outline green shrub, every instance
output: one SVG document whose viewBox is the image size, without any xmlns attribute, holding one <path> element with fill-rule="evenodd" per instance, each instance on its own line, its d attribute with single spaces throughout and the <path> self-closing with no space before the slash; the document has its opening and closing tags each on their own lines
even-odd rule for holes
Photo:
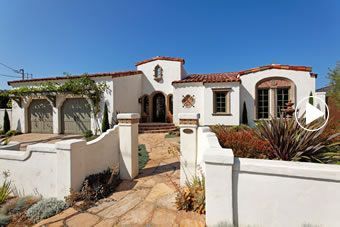
<svg viewBox="0 0 340 227">
<path fill-rule="evenodd" d="M 112 169 L 108 169 L 102 172 L 97 174 L 93 174 L 86 177 L 83 183 L 80 191 L 71 191 L 70 195 L 65 198 L 67 204 L 81 210 L 85 210 L 92 206 L 99 200 L 106 197 L 111 194 L 120 183 L 119 172 L 119 168 L 114 168 Z M 84 201 L 79 205 L 75 205 L 79 201 Z"/>
<path fill-rule="evenodd" d="M 5 131 L 4 130 L 0 130 L 0 135 L 5 135 Z"/>
<path fill-rule="evenodd" d="M 41 197 L 33 196 L 25 196 L 23 197 L 15 198 L 6 203 L 0 210 L 0 213 L 9 215 L 14 214 L 18 214 L 16 213 L 22 212 L 26 210 L 34 204 L 41 200 Z"/>
<path fill-rule="evenodd" d="M 4 116 L 3 129 L 6 134 L 10 129 L 10 123 L 9 116 L 7 110 L 5 110 Z"/>
<path fill-rule="evenodd" d="M 43 219 L 45 219 L 55 215 L 59 213 L 68 207 L 66 203 L 65 202 L 61 200 L 57 200 L 56 198 L 49 198 L 47 199 L 43 199 L 29 208 L 26 212 L 27 217 L 34 223 L 36 223 Z"/>
<path fill-rule="evenodd" d="M 9 130 L 11 131 L 7 131 L 5 135 L 8 137 L 14 136 L 20 134 L 20 133 L 15 130 Z"/>
<path fill-rule="evenodd" d="M 94 135 L 93 134 L 91 130 L 86 130 L 83 134 L 84 137 L 86 138 L 90 138 Z"/>
<path fill-rule="evenodd" d="M 149 159 L 149 157 L 148 153 L 146 149 L 146 146 L 144 144 L 140 144 L 139 146 L 138 144 L 138 158 L 139 168 L 140 170 L 144 168 Z"/>
<path fill-rule="evenodd" d="M 103 116 L 102 125 L 102 132 L 105 132 L 110 128 L 108 116 L 108 111 L 107 104 L 105 103 Z"/>
<path fill-rule="evenodd" d="M 11 221 L 11 217 L 7 215 L 3 214 L 0 213 L 0 226 L 6 226 Z"/>
</svg>

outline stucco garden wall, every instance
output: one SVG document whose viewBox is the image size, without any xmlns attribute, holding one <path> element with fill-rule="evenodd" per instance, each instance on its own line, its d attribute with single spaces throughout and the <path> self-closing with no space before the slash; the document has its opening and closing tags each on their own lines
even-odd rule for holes
<svg viewBox="0 0 340 227">
<path fill-rule="evenodd" d="M 296 90 L 296 100 L 292 100 L 296 105 L 300 99 L 310 96 L 310 92 L 315 93 L 315 77 L 312 77 L 309 72 L 289 70 L 277 69 L 268 69 L 270 70 L 261 71 L 253 73 L 246 74 L 241 76 L 241 80 L 240 99 L 240 112 L 242 116 L 243 104 L 246 101 L 248 117 L 248 122 L 250 125 L 254 125 L 254 121 L 256 118 L 255 102 L 256 94 L 256 84 L 263 79 L 273 77 L 277 77 L 286 78 L 294 82 Z"/>
<path fill-rule="evenodd" d="M 318 226 L 339 226 L 340 196 L 340 166 L 336 165 L 268 160 L 238 158 L 234 157 L 232 150 L 221 147 L 215 134 L 206 127 L 198 127 L 192 124 L 198 115 L 193 114 L 180 114 L 181 142 L 181 171 L 193 173 L 199 176 L 203 173 L 205 177 L 206 197 L 206 222 L 208 226 L 232 224 L 236 226 L 301 226 L 305 225 Z M 185 182 L 186 174 L 181 174 L 181 182 Z M 194 133 L 187 133 L 189 128 Z"/>
<path fill-rule="evenodd" d="M 67 140 L 51 144 L 44 143 L 29 145 L 25 151 L 0 150 L 0 174 L 4 171 L 9 171 L 12 184 L 15 193 L 22 195 L 40 194 L 45 197 L 56 197 L 62 199 L 69 194 L 70 189 L 79 190 L 83 181 L 86 176 L 104 171 L 109 168 L 117 167 L 120 171 L 120 175 L 122 179 L 133 179 L 138 173 L 138 144 L 137 140 L 138 130 L 138 114 L 121 114 L 122 123 L 109 130 L 93 141 L 87 142 L 83 140 Z M 2 175 L 0 179 L 0 185 L 4 179 Z"/>
</svg>

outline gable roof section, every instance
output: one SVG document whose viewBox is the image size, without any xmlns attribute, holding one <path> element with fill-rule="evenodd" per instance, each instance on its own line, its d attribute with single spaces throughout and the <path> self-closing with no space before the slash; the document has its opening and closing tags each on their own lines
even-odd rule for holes
<svg viewBox="0 0 340 227">
<path fill-rule="evenodd" d="M 240 80 L 240 78 L 238 76 L 238 72 L 229 72 L 225 73 L 221 73 L 201 74 L 192 74 L 182 80 L 174 81 L 173 80 L 172 84 L 185 83 L 191 83 L 200 82 L 204 84 L 205 83 L 214 83 L 233 82 L 239 82 Z"/>
<path fill-rule="evenodd" d="M 282 69 L 286 70 L 301 71 L 312 72 L 312 68 L 307 66 L 296 66 L 286 65 L 276 64 L 272 64 L 270 65 L 262 66 L 246 70 L 240 71 L 239 73 L 241 76 L 246 74 L 253 73 L 270 69 Z"/>
<path fill-rule="evenodd" d="M 137 66 L 150 62 L 158 60 L 176 61 L 178 61 L 182 63 L 183 64 L 185 64 L 185 60 L 182 58 L 170 57 L 162 56 L 158 56 L 156 57 L 152 57 L 154 58 L 144 60 L 136 63 L 135 66 Z"/>
<path fill-rule="evenodd" d="M 102 77 L 107 77 L 116 78 L 128 76 L 137 75 L 144 73 L 142 71 L 136 70 L 137 71 L 133 71 L 113 72 L 107 72 L 90 74 L 86 74 L 87 76 L 91 78 Z M 8 85 L 20 83 L 35 82 L 39 82 L 52 81 L 59 80 L 76 79 L 81 77 L 85 75 L 76 75 L 72 76 L 65 76 L 55 77 L 37 78 L 25 80 L 23 80 L 7 81 Z"/>
</svg>

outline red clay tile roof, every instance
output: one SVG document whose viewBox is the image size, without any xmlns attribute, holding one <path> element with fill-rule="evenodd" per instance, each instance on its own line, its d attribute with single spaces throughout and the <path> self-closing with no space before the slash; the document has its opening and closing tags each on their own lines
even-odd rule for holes
<svg viewBox="0 0 340 227">
<path fill-rule="evenodd" d="M 169 57 L 162 56 L 158 56 L 156 57 L 152 57 L 154 58 L 144 60 L 136 63 L 135 66 L 136 66 L 147 63 L 152 61 L 159 60 L 175 61 L 178 61 L 182 63 L 183 64 L 185 64 L 185 60 L 183 58 Z"/>
<path fill-rule="evenodd" d="M 231 82 L 238 82 L 241 80 L 237 77 L 238 73 L 239 72 L 228 72 L 226 73 L 221 73 L 201 74 L 192 74 L 182 80 L 174 81 L 173 80 L 172 84 L 183 83 L 192 83 L 197 82 L 208 83 L 212 83 Z"/>
<path fill-rule="evenodd" d="M 298 66 L 284 65 L 276 64 L 272 64 L 270 65 L 262 66 L 246 70 L 240 71 L 239 73 L 240 75 L 244 75 L 247 74 L 261 71 L 269 69 L 283 69 L 287 70 L 302 71 L 311 72 L 312 70 L 312 68 L 307 66 Z"/>
<path fill-rule="evenodd" d="M 182 83 L 191 83 L 196 82 L 211 83 L 230 82 L 234 82 L 241 81 L 240 76 L 251 73 L 253 73 L 270 69 L 282 69 L 286 70 L 303 71 L 310 72 L 310 75 L 316 77 L 317 74 L 311 72 L 313 68 L 306 66 L 294 66 L 288 65 L 272 64 L 270 65 L 262 66 L 247 70 L 245 70 L 238 72 L 215 73 L 209 74 L 192 74 L 182 80 L 174 81 L 173 84 Z"/>
<path fill-rule="evenodd" d="M 101 73 L 87 74 L 90 78 L 99 77 L 110 77 L 115 78 L 128 76 L 141 74 L 144 72 L 136 70 L 138 71 L 133 71 L 113 72 L 105 72 Z M 70 79 L 74 79 L 79 78 L 84 75 L 76 75 L 72 76 L 63 76 L 55 77 L 37 78 L 25 80 L 7 81 L 8 85 L 10 85 L 16 83 L 36 82 L 45 81 L 61 80 Z"/>
</svg>

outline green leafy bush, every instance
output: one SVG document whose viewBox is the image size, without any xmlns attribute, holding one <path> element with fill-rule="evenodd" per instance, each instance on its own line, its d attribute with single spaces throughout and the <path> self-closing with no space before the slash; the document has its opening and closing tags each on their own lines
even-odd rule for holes
<svg viewBox="0 0 340 227">
<path fill-rule="evenodd" d="M 50 198 L 46 199 L 43 199 L 29 208 L 26 212 L 27 217 L 34 223 L 36 223 L 43 219 L 45 219 L 55 215 L 59 213 L 68 207 L 66 203 L 64 201 L 58 200 L 55 198 Z"/>
<path fill-rule="evenodd" d="M 15 130 L 9 130 L 11 131 L 7 131 L 6 136 L 9 137 L 14 136 L 20 134 L 21 134 L 21 133 Z"/>
<path fill-rule="evenodd" d="M 108 114 L 108 108 L 106 103 L 105 103 L 103 116 L 102 125 L 102 132 L 105 132 L 110 128 Z"/>
<path fill-rule="evenodd" d="M 86 138 L 90 138 L 94 135 L 93 134 L 91 130 L 86 130 L 83 134 L 84 137 Z"/>
<path fill-rule="evenodd" d="M 138 156 L 139 168 L 140 170 L 144 168 L 149 159 L 149 157 L 148 153 L 146 149 L 146 146 L 144 144 L 140 144 L 139 146 L 138 144 Z"/>
<path fill-rule="evenodd" d="M 3 129 L 6 134 L 10 129 L 10 123 L 9 116 L 7 110 L 5 110 L 4 116 Z"/>
</svg>

